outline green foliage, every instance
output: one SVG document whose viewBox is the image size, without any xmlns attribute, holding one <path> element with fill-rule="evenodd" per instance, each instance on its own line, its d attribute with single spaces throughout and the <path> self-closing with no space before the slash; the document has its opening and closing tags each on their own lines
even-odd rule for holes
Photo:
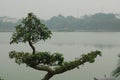
<svg viewBox="0 0 120 80">
<path fill-rule="evenodd" d="M 32 66 L 41 65 L 56 66 L 60 66 L 63 67 L 59 69 L 64 69 L 65 71 L 68 70 L 72 69 L 79 66 L 80 65 L 84 64 L 86 62 L 92 63 L 94 62 L 96 57 L 97 57 L 97 55 L 101 56 L 101 52 L 99 51 L 93 51 L 87 54 L 85 54 L 81 55 L 81 58 L 77 59 L 74 61 L 72 61 L 68 62 L 64 61 L 64 59 L 63 55 L 59 53 L 55 53 L 51 54 L 50 52 L 36 52 L 35 54 L 31 54 L 26 52 L 27 53 L 22 52 L 18 52 L 12 51 L 9 53 L 9 57 L 12 59 L 15 58 L 15 62 L 19 64 L 25 63 L 27 66 Z M 56 67 L 57 70 L 58 67 Z"/>
<path fill-rule="evenodd" d="M 87 60 L 88 62 L 93 63 L 94 62 L 96 57 L 98 56 L 96 55 L 102 56 L 100 51 L 93 51 L 87 54 L 88 55 L 85 54 L 81 55 L 83 59 Z"/>
<path fill-rule="evenodd" d="M 93 15 L 86 15 L 82 17 L 78 18 L 76 18 L 72 16 L 65 17 L 61 15 L 55 16 L 54 15 L 51 19 L 47 20 L 41 20 L 41 22 L 45 24 L 48 28 L 54 31 L 120 31 L 120 26 L 119 28 L 120 23 L 120 19 L 116 17 L 118 15 L 110 13 L 105 14 L 107 13 L 97 13 Z M 21 19 L 16 22 L 17 23 L 8 22 L 4 22 L 4 18 L 2 17 L 0 17 L 0 31 L 14 31 L 14 27 L 15 25 L 20 23 L 21 21 Z"/>
<path fill-rule="evenodd" d="M 35 43 L 40 40 L 44 40 L 44 41 L 49 38 L 51 38 L 51 34 L 52 34 L 50 30 L 46 27 L 45 26 L 45 25 L 41 23 L 39 19 L 34 15 L 32 14 L 34 13 L 29 13 L 27 17 L 22 20 L 22 23 L 16 26 L 16 31 L 12 36 L 10 44 L 14 43 L 25 42 L 23 43 L 28 42 L 30 47 L 32 48 L 33 52 L 34 53 L 24 52 L 20 52 L 12 51 L 9 53 L 9 57 L 12 59 L 14 58 L 16 63 L 20 65 L 21 64 L 26 64 L 28 66 L 37 70 L 47 71 L 48 72 L 42 80 L 49 80 L 53 75 L 62 73 L 72 69 L 77 68 L 81 65 L 82 65 L 87 62 L 92 63 L 94 62 L 96 57 L 97 57 L 97 55 L 101 56 L 101 52 L 99 51 L 93 51 L 87 54 L 82 54 L 80 58 L 73 60 L 75 61 L 70 61 L 68 62 L 64 61 L 64 58 L 62 54 L 60 53 L 55 53 L 51 54 L 50 52 L 38 52 L 36 51 L 34 46 L 32 45 Z"/>
<path fill-rule="evenodd" d="M 119 28 L 120 22 L 119 24 L 120 20 L 120 19 L 116 17 L 116 15 L 111 13 L 105 14 L 107 13 L 97 13 L 93 15 L 86 15 L 79 18 L 76 18 L 72 16 L 66 16 L 68 17 L 60 16 L 55 16 L 50 19 L 46 21 L 44 21 L 45 25 L 51 29 L 55 31 L 120 31 L 120 26 Z"/>
<path fill-rule="evenodd" d="M 2 79 L 0 76 L 0 80 L 3 80 L 5 79 Z"/>
<path fill-rule="evenodd" d="M 16 28 L 16 32 L 14 32 L 13 36 L 12 36 L 10 44 L 15 43 L 23 42 L 32 41 L 30 42 L 35 43 L 40 40 L 45 40 L 49 38 L 51 38 L 51 34 L 52 34 L 50 30 L 46 27 L 45 26 L 45 25 L 41 23 L 39 19 L 32 13 L 29 13 L 27 17 L 26 17 L 22 20 L 21 24 L 17 25 Z"/>
<path fill-rule="evenodd" d="M 119 57 L 118 64 L 117 68 L 112 72 L 112 76 L 119 77 L 120 75 L 120 54 L 117 56 Z"/>
<path fill-rule="evenodd" d="M 34 54 L 29 53 L 25 52 L 27 53 L 22 52 L 18 52 L 12 51 L 9 53 L 9 57 L 12 58 L 10 59 L 15 58 L 15 62 L 19 64 L 25 63 L 27 66 L 35 66 L 39 64 L 44 65 L 54 66 L 58 65 L 62 65 L 63 61 L 64 63 L 64 58 L 62 54 L 58 53 L 50 54 L 50 52 L 37 52 Z"/>
<path fill-rule="evenodd" d="M 56 67 L 56 72 L 62 72 L 63 70 L 63 72 L 74 69 L 74 68 L 78 68 L 81 64 L 82 65 L 87 62 L 92 63 L 96 60 L 95 59 L 98 55 L 101 56 L 101 52 L 99 51 L 94 51 L 90 52 L 91 53 L 81 55 L 81 57 L 80 58 L 73 60 L 75 61 L 70 61 L 68 62 L 64 61 L 63 65 L 59 67 Z"/>
</svg>

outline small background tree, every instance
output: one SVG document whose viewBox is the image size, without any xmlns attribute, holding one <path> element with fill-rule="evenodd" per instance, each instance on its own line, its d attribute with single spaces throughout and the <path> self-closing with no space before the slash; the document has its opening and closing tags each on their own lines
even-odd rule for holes
<svg viewBox="0 0 120 80">
<path fill-rule="evenodd" d="M 112 73 L 112 76 L 117 77 L 115 78 L 120 77 L 120 54 L 118 55 L 119 59 L 118 62 L 118 66 L 116 68 Z"/>
<path fill-rule="evenodd" d="M 96 57 L 98 56 L 96 55 L 100 55 L 101 57 L 101 52 L 99 51 L 93 51 L 87 54 L 82 54 L 80 58 L 73 60 L 75 61 L 70 61 L 68 62 L 64 61 L 64 59 L 63 55 L 59 53 L 55 53 L 51 54 L 50 52 L 40 52 L 36 51 L 35 46 L 34 48 L 34 43 L 38 42 L 40 40 L 44 40 L 44 41 L 48 39 L 49 37 L 50 39 L 52 34 L 51 31 L 46 27 L 45 26 L 45 25 L 41 23 L 39 19 L 32 13 L 28 13 L 28 16 L 23 19 L 21 23 L 22 24 L 17 25 L 16 28 L 16 32 L 13 33 L 10 44 L 14 43 L 18 43 L 21 42 L 25 43 L 27 42 L 32 49 L 33 51 L 32 53 L 26 52 L 21 52 L 11 51 L 9 54 L 10 59 L 15 58 L 15 62 L 19 64 L 21 64 L 23 63 L 27 65 L 27 66 L 37 70 L 44 71 L 48 72 L 47 73 L 42 80 L 48 80 L 52 77 L 57 74 L 60 74 L 73 69 L 76 68 L 77 68 L 81 65 L 82 65 L 87 62 L 93 63 L 94 62 Z"/>
<path fill-rule="evenodd" d="M 0 76 L 0 80 L 3 80 L 5 79 L 2 79 Z"/>
</svg>

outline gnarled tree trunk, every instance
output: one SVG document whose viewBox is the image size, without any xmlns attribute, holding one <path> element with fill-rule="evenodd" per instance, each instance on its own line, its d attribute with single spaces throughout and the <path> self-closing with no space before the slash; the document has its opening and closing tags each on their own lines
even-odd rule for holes
<svg viewBox="0 0 120 80">
<path fill-rule="evenodd" d="M 44 77 L 42 80 L 48 80 L 54 75 L 52 73 L 48 72 Z"/>
<path fill-rule="evenodd" d="M 35 54 L 35 48 L 30 40 L 28 42 L 33 51 L 32 53 Z"/>
</svg>

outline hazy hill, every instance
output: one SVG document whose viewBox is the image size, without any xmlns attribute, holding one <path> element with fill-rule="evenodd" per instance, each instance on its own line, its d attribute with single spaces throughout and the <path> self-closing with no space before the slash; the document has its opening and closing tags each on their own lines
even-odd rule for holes
<svg viewBox="0 0 120 80">
<path fill-rule="evenodd" d="M 9 18 L 11 17 L 3 16 L 5 17 L 0 17 L 0 31 L 14 31 L 15 24 L 16 26 L 18 21 L 18 20 L 14 18 Z"/>
<path fill-rule="evenodd" d="M 98 14 L 90 15 L 85 15 L 79 18 L 76 18 L 72 16 L 69 16 L 65 17 L 61 15 L 55 16 L 54 15 L 51 19 L 47 20 L 41 20 L 47 27 L 53 31 L 114 31 L 112 32 L 116 31 L 120 31 L 120 20 L 119 16 L 116 15 L 111 13 L 108 14 L 104 13 L 96 13 Z M 20 20 L 14 19 L 15 18 L 4 17 L 0 17 L 0 31 L 13 31 L 14 29 L 14 27 L 15 25 L 20 23 Z"/>
</svg>

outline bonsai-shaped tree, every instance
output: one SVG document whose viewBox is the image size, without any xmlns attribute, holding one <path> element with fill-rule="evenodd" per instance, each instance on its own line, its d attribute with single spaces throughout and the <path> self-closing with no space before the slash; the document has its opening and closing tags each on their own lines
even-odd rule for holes
<svg viewBox="0 0 120 80">
<path fill-rule="evenodd" d="M 40 71 L 46 71 L 47 73 L 42 80 L 48 80 L 52 77 L 57 74 L 60 74 L 73 69 L 77 68 L 81 65 L 82 65 L 87 62 L 93 63 L 98 54 L 99 55 L 101 56 L 101 52 L 99 51 L 93 51 L 87 54 L 82 54 L 80 58 L 73 60 L 75 61 L 70 61 L 68 62 L 64 61 L 64 59 L 63 55 L 59 53 L 55 53 L 51 54 L 50 52 L 40 52 L 36 51 L 35 46 L 34 48 L 34 43 L 38 42 L 40 40 L 44 40 L 44 41 L 51 37 L 52 34 L 50 30 L 43 24 L 40 21 L 33 13 L 28 13 L 28 16 L 24 18 L 20 24 L 16 26 L 16 32 L 13 33 L 10 44 L 14 43 L 18 43 L 21 42 L 25 43 L 27 42 L 32 49 L 33 50 L 32 53 L 26 52 L 21 52 L 11 51 L 9 54 L 10 59 L 15 58 L 15 62 L 19 64 L 25 63 L 24 64 L 28 65 L 27 66 Z"/>
</svg>

